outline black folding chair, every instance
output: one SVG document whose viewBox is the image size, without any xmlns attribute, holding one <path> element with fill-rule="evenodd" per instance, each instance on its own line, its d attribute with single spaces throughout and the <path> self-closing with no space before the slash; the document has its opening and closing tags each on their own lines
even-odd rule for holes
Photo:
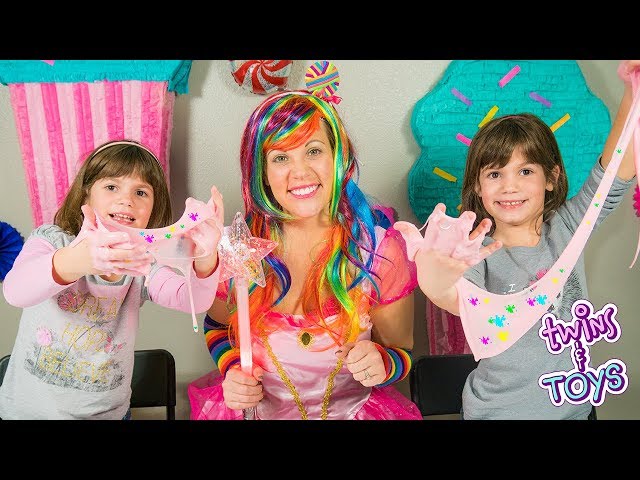
<svg viewBox="0 0 640 480">
<path fill-rule="evenodd" d="M 459 415 L 462 407 L 462 392 L 466 379 L 472 370 L 476 368 L 477 363 L 471 354 L 457 354 L 453 355 L 428 355 L 419 357 L 414 360 L 410 376 L 410 389 L 412 401 L 417 405 L 424 417 L 435 415 Z M 592 420 L 597 420 L 596 408 L 594 405 L 587 419 Z"/>
<path fill-rule="evenodd" d="M 2 385 L 3 381 L 8 365 L 10 357 L 10 355 L 3 356 L 5 357 L 0 358 L 0 385 Z"/>
<path fill-rule="evenodd" d="M 175 420 L 176 394 L 176 377 L 175 360 L 171 353 L 163 349 L 151 349 L 149 350 L 139 350 L 135 351 L 133 374 L 131 383 L 132 393 L 130 403 L 130 408 L 140 408 L 166 406 L 166 420 Z M 10 358 L 10 354 L 0 358 L 0 384 L 1 386 Z"/>
<path fill-rule="evenodd" d="M 131 403 L 131 408 L 140 408 L 166 406 L 166 420 L 175 420 L 176 394 L 176 377 L 175 360 L 171 353 L 163 349 L 152 349 L 148 350 L 136 350 L 131 386 L 132 390 Z"/>
<path fill-rule="evenodd" d="M 420 410 L 423 416 L 460 414 L 462 403 L 462 392 L 467 376 L 477 365 L 472 355 L 466 354 L 458 355 L 428 355 L 415 358 L 410 373 L 410 386 L 411 398 Z"/>
</svg>

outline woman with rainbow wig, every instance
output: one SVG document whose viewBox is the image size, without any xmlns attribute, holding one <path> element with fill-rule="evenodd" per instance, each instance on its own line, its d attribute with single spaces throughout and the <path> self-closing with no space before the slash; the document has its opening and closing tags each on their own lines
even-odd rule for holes
<svg viewBox="0 0 640 480">
<path fill-rule="evenodd" d="M 253 236 L 277 241 L 279 246 L 264 259 L 266 287 L 250 286 L 249 304 L 254 371 L 251 377 L 240 369 L 233 282 L 220 283 L 215 300 L 204 321 L 205 340 L 219 371 L 196 380 L 189 387 L 192 419 L 243 419 L 242 410 L 256 406 L 257 419 L 422 419 L 418 408 L 391 385 L 409 374 L 413 341 L 413 291 L 417 284 L 414 264 L 408 261 L 403 237 L 390 227 L 393 220 L 384 208 L 374 208 L 357 185 L 358 163 L 353 145 L 332 103 L 307 91 L 291 91 L 272 94 L 255 109 L 245 126 L 241 147 L 242 190 L 246 221 Z"/>
</svg>

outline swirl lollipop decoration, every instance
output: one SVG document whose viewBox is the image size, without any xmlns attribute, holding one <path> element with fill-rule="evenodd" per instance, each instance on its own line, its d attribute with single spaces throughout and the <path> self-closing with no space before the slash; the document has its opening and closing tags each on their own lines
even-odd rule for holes
<svg viewBox="0 0 640 480">
<path fill-rule="evenodd" d="M 327 61 L 318 61 L 309 66 L 305 74 L 305 82 L 307 89 L 315 95 L 337 104 L 341 102 L 341 98 L 335 95 L 340 83 L 340 78 L 339 73 L 335 65 Z"/>
<path fill-rule="evenodd" d="M 252 282 L 262 287 L 266 285 L 262 261 L 278 244 L 274 241 L 253 237 L 241 213 L 237 212 L 230 227 L 224 227 L 223 234 L 218 245 L 218 252 L 221 263 L 220 283 L 233 277 L 235 281 L 236 294 L 238 313 L 238 329 L 240 348 L 240 361 L 242 370 L 250 376 L 252 372 L 252 359 L 248 293 L 249 283 Z M 244 409 L 244 419 L 255 419 L 255 408 Z"/>
<path fill-rule="evenodd" d="M 255 94 L 263 95 L 267 95 L 286 88 L 293 60 L 230 60 L 232 75 L 237 84 Z"/>
<path fill-rule="evenodd" d="M 14 227 L 7 223 L 0 221 L 0 281 L 3 281 L 6 275 L 11 269 L 17 256 L 21 250 L 24 243 L 23 239 L 19 232 Z"/>
</svg>

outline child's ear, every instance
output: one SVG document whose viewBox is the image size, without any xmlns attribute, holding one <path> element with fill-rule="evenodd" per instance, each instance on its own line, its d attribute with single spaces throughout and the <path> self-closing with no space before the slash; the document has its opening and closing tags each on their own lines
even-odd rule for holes
<svg viewBox="0 0 640 480">
<path fill-rule="evenodd" d="M 481 189 L 479 183 L 476 183 L 475 187 L 474 188 L 475 193 L 480 197 L 482 196 L 481 191 Z"/>
<path fill-rule="evenodd" d="M 551 175 L 547 182 L 546 189 L 548 191 L 553 191 L 554 188 L 557 184 L 560 172 L 560 168 L 557 164 L 551 171 Z"/>
</svg>

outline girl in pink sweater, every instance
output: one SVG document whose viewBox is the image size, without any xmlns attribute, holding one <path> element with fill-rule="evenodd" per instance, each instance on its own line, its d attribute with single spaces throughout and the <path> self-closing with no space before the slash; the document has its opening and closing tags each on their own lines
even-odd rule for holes
<svg viewBox="0 0 640 480">
<path fill-rule="evenodd" d="M 4 297 L 9 304 L 23 309 L 17 335 L 6 374 L 0 390 L 0 419 L 128 419 L 135 343 L 140 307 L 147 300 L 175 310 L 192 312 L 185 277 L 168 267 L 155 262 L 145 246 L 132 242 L 126 232 L 106 232 L 98 227 L 96 216 L 128 227 L 142 230 L 168 226 L 172 218 L 169 192 L 163 170 L 154 154 L 144 146 L 130 141 L 114 141 L 97 148 L 85 160 L 54 219 L 54 225 L 42 225 L 32 232 L 3 283 Z M 194 261 L 190 272 L 195 311 L 205 312 L 213 301 L 219 278 L 217 246 L 221 233 L 213 220 L 209 219 L 192 228 L 188 233 L 196 245 L 211 253 Z M 219 219 L 222 218 L 222 198 L 216 187 L 211 187 L 212 203 Z"/>
</svg>

